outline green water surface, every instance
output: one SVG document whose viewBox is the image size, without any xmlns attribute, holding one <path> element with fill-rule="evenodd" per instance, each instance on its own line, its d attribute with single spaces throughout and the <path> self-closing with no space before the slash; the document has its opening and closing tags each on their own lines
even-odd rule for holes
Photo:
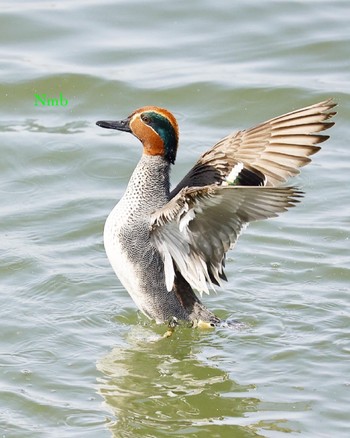
<svg viewBox="0 0 350 438">
<path fill-rule="evenodd" d="M 0 13 L 0 187 L 1 195 L 0 310 L 0 438 L 44 437 L 84 438 L 125 437 L 299 437 L 346 438 L 350 436 L 350 307 L 349 300 L 350 266 L 349 146 L 350 130 L 350 1 L 246 1 L 203 0 L 169 2 L 162 0 L 4 1 Z M 128 134 L 105 131 L 94 125 L 97 120 L 123 118 L 142 105 L 161 105 L 175 113 L 180 125 L 181 139 L 177 162 L 171 174 L 174 182 L 180 179 L 202 152 L 228 133 L 330 97 L 338 102 L 336 125 L 330 132 L 331 138 L 294 182 L 307 193 L 301 204 L 279 218 L 251 225 L 229 256 L 226 270 L 229 281 L 219 293 L 203 298 L 207 306 L 223 318 L 235 318 L 243 323 L 233 329 L 202 331 L 181 328 L 169 339 L 162 339 L 163 330 L 139 315 L 131 299 L 114 274 L 106 258 L 102 242 L 103 222 L 121 196 L 142 151 L 137 140 Z M 36 94 L 58 100 L 58 105 L 35 105 Z M 60 94 L 69 104 L 60 105 Z"/>
</svg>

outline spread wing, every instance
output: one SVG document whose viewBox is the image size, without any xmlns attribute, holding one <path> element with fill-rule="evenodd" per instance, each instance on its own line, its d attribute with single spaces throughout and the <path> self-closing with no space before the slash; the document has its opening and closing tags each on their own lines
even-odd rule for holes
<svg viewBox="0 0 350 438">
<path fill-rule="evenodd" d="M 227 183 L 252 186 L 261 185 L 277 186 L 299 173 L 298 169 L 311 161 L 309 157 L 314 154 L 321 148 L 317 145 L 328 139 L 330 136 L 318 134 L 331 127 L 335 123 L 327 121 L 337 113 L 329 111 L 336 105 L 331 98 L 327 100 L 286 114 L 272 119 L 250 129 L 236 132 L 225 137 L 209 150 L 203 154 L 197 163 L 171 193 L 171 197 L 176 196 L 182 188 L 187 187 Z"/>
<path fill-rule="evenodd" d="M 286 210 L 297 202 L 302 193 L 292 188 L 221 186 L 212 185 L 203 187 L 184 188 L 162 208 L 152 214 L 150 226 L 151 232 L 151 239 L 163 257 L 167 289 L 172 291 L 175 274 L 175 268 L 179 270 L 187 282 L 201 293 L 209 293 L 207 282 L 211 287 L 215 284 L 220 284 L 220 279 L 226 277 L 223 271 L 225 254 L 235 243 L 245 225 L 252 221 L 273 217 Z"/>
</svg>

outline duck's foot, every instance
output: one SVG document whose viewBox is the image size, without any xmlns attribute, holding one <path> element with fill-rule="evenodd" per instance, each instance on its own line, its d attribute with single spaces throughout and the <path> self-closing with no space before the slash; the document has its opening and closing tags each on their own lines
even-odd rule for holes
<svg viewBox="0 0 350 438">
<path fill-rule="evenodd" d="M 216 327 L 218 325 L 213 322 L 201 320 L 198 320 L 193 322 L 193 328 L 206 329 L 212 329 Z"/>
<path fill-rule="evenodd" d="M 176 317 L 172 317 L 169 322 L 168 324 L 168 328 L 166 332 L 164 333 L 163 338 L 169 338 L 174 333 L 175 329 L 179 324 L 178 320 Z"/>
</svg>

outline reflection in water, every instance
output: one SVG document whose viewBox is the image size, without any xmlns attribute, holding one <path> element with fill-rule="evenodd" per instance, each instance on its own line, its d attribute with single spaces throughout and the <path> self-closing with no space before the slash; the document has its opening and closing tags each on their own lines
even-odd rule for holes
<svg viewBox="0 0 350 438">
<path fill-rule="evenodd" d="M 251 414 L 259 410 L 260 400 L 252 395 L 255 387 L 251 385 L 242 386 L 232 381 L 227 373 L 205 359 L 206 345 L 201 343 L 201 334 L 194 330 L 181 329 L 169 339 L 155 338 L 155 334 L 144 327 L 134 326 L 129 334 L 128 345 L 124 347 L 116 347 L 96 365 L 103 375 L 99 380 L 99 392 L 103 397 L 108 408 L 115 416 L 116 422 L 108 425 L 114 437 L 146 436 L 150 437 L 177 436 L 214 437 L 254 437 L 265 436 L 258 433 L 265 429 L 289 432 L 272 421 L 265 425 L 258 419 L 251 419 Z"/>
</svg>

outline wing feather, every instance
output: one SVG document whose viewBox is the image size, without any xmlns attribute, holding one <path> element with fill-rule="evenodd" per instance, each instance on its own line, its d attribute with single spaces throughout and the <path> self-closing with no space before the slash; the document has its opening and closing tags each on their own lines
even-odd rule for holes
<svg viewBox="0 0 350 438">
<path fill-rule="evenodd" d="M 240 163 L 242 168 L 257 174 L 257 178 L 249 178 L 249 183 L 247 184 L 277 186 L 284 182 L 290 177 L 299 174 L 299 168 L 307 164 L 311 161 L 308 157 L 316 153 L 321 148 L 317 145 L 327 140 L 330 136 L 319 134 L 333 126 L 334 122 L 329 121 L 336 113 L 332 110 L 336 105 L 331 98 L 322 102 L 278 116 L 250 129 L 233 133 L 224 138 L 202 155 L 196 164 L 171 193 L 171 197 L 176 196 L 182 188 L 215 184 L 219 185 L 224 184 L 233 168 Z M 244 183 L 240 180 L 239 185 Z"/>
<path fill-rule="evenodd" d="M 163 257 L 167 289 L 171 291 L 174 281 L 176 268 L 189 284 L 200 292 L 209 293 L 208 285 L 213 288 L 213 284 L 220 284 L 220 279 L 225 278 L 224 269 L 225 254 L 236 242 L 243 229 L 249 222 L 276 216 L 294 205 L 302 194 L 297 190 L 291 187 L 282 188 L 264 187 L 220 186 L 213 185 L 202 187 L 184 188 L 162 208 L 151 215 L 150 228 L 152 241 Z"/>
</svg>

